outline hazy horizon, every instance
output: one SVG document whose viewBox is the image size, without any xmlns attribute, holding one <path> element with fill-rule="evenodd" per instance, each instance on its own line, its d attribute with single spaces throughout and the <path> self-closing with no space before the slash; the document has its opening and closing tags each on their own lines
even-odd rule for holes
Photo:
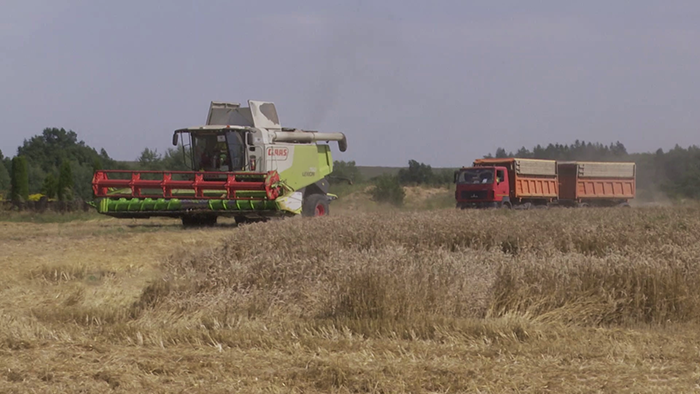
<svg viewBox="0 0 700 394">
<path fill-rule="evenodd" d="M 126 1 L 107 5 L 86 1 L 8 1 L 4 2 L 0 23 L 0 151 L 11 157 L 22 142 L 48 127 L 71 129 L 90 146 L 104 149 L 117 160 L 134 160 L 145 147 L 165 151 L 176 128 L 203 124 L 210 101 L 244 102 L 249 99 L 274 101 L 283 126 L 347 133 L 349 147 L 343 154 L 332 144 L 335 160 L 353 160 L 364 166 L 405 166 L 410 158 L 438 167 L 457 167 L 502 147 L 509 151 L 552 143 L 571 144 L 577 139 L 608 144 L 621 141 L 631 153 L 700 145 L 700 78 L 696 77 L 700 56 L 700 3 L 688 1 L 587 2 L 579 4 L 546 1 L 469 4 L 459 1 L 418 2 L 393 0 L 381 2 L 306 1 L 302 5 L 283 2 L 170 1 L 167 7 L 151 2 Z"/>
</svg>

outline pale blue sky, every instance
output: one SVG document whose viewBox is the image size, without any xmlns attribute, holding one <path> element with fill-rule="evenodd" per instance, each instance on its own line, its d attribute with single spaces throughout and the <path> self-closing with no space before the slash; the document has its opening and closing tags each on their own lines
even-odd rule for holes
<svg viewBox="0 0 700 394">
<path fill-rule="evenodd" d="M 510 149 L 552 142 L 572 143 L 576 138 L 607 143 L 620 140 L 632 151 L 650 151 L 700 143 L 700 1 L 481 1 L 203 1 L 124 1 L 0 0 L 0 150 L 12 156 L 23 140 L 51 126 L 72 129 L 90 146 L 103 147 L 116 159 L 135 159 L 144 147 L 167 149 L 173 129 L 204 123 L 210 100 L 240 102 L 250 99 L 275 101 L 283 126 L 346 132 L 350 148 L 342 155 L 333 143 L 335 158 L 367 165 L 405 165 L 410 158 L 438 166 L 461 166 L 501 146 Z"/>
</svg>

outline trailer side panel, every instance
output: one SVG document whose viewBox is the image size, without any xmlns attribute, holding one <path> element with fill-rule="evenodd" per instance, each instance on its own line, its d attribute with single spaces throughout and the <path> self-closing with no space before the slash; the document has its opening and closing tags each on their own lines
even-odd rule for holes
<svg viewBox="0 0 700 394">
<path fill-rule="evenodd" d="M 631 199 L 635 198 L 635 179 L 610 179 L 578 178 L 576 186 L 577 198 L 582 200 L 593 199 Z"/>
<path fill-rule="evenodd" d="M 600 200 L 617 201 L 633 199 L 636 195 L 636 169 L 634 163 L 600 163 L 578 162 L 558 163 L 560 186 L 560 199 L 571 201 L 587 201 Z"/>
<path fill-rule="evenodd" d="M 542 177 L 531 177 L 515 175 L 514 199 L 555 199 L 558 195 L 558 183 L 556 175 L 554 176 Z"/>
</svg>

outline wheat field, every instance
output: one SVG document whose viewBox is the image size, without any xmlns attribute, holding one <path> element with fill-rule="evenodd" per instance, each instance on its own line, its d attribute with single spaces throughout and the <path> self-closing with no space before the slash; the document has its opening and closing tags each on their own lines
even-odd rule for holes
<svg viewBox="0 0 700 394">
<path fill-rule="evenodd" d="M 237 227 L 229 221 L 208 229 L 183 229 L 177 221 L 93 219 L 58 223 L 0 222 L 0 309 L 0 393 L 116 392 L 183 393 L 456 393 L 615 393 L 700 392 L 700 206 L 621 209 L 555 209 L 544 211 L 458 211 L 447 209 L 419 212 L 393 211 L 364 213 L 345 209 L 323 218 L 296 218 Z"/>
</svg>

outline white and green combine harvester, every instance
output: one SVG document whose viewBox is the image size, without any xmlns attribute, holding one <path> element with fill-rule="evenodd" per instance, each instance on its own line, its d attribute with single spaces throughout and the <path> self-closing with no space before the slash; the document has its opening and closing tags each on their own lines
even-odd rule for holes
<svg viewBox="0 0 700 394">
<path fill-rule="evenodd" d="M 95 200 L 93 204 L 99 213 L 119 218 L 180 217 L 184 225 L 214 225 L 219 217 L 232 217 L 239 223 L 265 220 L 269 218 L 298 215 L 309 216 L 323 216 L 329 214 L 329 202 L 337 197 L 328 193 L 329 183 L 327 177 L 333 170 L 333 161 L 328 141 L 337 141 L 341 152 L 347 149 L 347 141 L 344 133 L 326 133 L 281 127 L 274 103 L 248 100 L 248 108 L 233 103 L 211 102 L 206 125 L 176 130 L 173 135 L 173 145 L 181 145 L 186 158 L 191 164 L 192 171 L 146 171 L 100 170 L 95 172 L 92 183 Z"/>
</svg>

